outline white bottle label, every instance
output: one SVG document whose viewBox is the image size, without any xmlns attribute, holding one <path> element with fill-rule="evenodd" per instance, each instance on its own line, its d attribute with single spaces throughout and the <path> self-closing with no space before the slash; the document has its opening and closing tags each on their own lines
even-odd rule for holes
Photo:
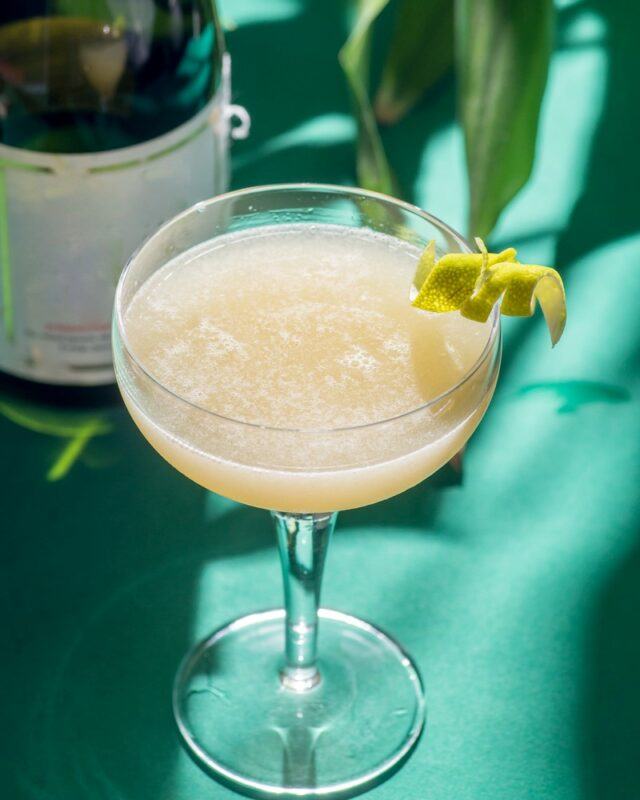
<svg viewBox="0 0 640 800">
<path fill-rule="evenodd" d="M 110 334 L 114 293 L 119 274 L 134 250 L 165 221 L 196 202 L 226 190 L 228 182 L 228 132 L 227 109 L 228 88 L 225 80 L 210 104 L 191 120 L 167 134 L 137 146 L 89 155 L 51 155 L 0 145 L 0 370 L 44 382 L 88 385 L 112 382 Z"/>
</svg>

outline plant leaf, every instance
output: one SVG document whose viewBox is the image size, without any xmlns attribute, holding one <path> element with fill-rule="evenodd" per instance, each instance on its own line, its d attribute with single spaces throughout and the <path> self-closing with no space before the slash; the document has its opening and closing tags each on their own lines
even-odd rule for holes
<svg viewBox="0 0 640 800">
<path fill-rule="evenodd" d="M 398 185 L 387 160 L 375 119 L 369 97 L 370 48 L 372 27 L 375 20 L 390 0 L 358 0 L 353 28 L 350 35 L 338 54 L 339 61 L 346 77 L 352 97 L 358 126 L 357 159 L 356 165 L 358 182 L 362 187 L 389 194 L 398 194 Z"/>
<path fill-rule="evenodd" d="M 455 38 L 459 86 L 459 111 L 464 132 L 470 189 L 469 232 L 484 238 L 490 233 L 504 208 L 528 180 L 533 165 L 540 107 L 546 82 L 552 46 L 554 11 L 552 0 L 456 0 Z"/>
<path fill-rule="evenodd" d="M 453 64 L 454 42 L 454 0 L 401 0 L 396 17 L 395 26 L 374 105 L 376 117 L 381 124 L 393 124 L 403 117 L 421 98 L 427 90 L 441 78 Z"/>
</svg>

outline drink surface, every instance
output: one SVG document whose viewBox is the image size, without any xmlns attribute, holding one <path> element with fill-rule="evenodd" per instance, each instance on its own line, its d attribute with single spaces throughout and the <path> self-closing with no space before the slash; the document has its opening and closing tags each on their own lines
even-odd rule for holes
<svg viewBox="0 0 640 800">
<path fill-rule="evenodd" d="M 454 386 L 479 357 L 487 339 L 487 328 L 454 314 L 432 315 L 411 308 L 409 294 L 417 253 L 384 236 L 358 235 L 327 227 L 308 230 L 303 226 L 279 227 L 269 233 L 220 238 L 198 253 L 191 252 L 156 273 L 139 291 L 126 312 L 126 333 L 133 352 L 158 381 L 189 401 L 217 414 L 255 424 L 284 428 L 329 429 L 374 423 L 412 411 Z"/>
<path fill-rule="evenodd" d="M 372 424 L 409 414 L 453 388 L 477 362 L 489 340 L 490 324 L 482 325 L 453 314 L 427 314 L 411 307 L 409 293 L 419 251 L 387 236 L 328 226 L 293 225 L 262 228 L 218 238 L 168 263 L 149 278 L 136 293 L 125 311 L 124 330 L 130 352 L 149 375 L 187 403 L 154 387 L 153 400 L 127 395 L 126 381 L 121 385 L 141 430 L 170 462 L 200 483 L 244 502 L 289 510 L 318 510 L 359 505 L 405 489 L 456 454 L 477 422 L 473 417 L 485 397 L 469 397 L 469 412 L 447 416 L 445 400 L 438 407 L 438 419 L 423 416 L 430 431 L 424 441 L 419 429 L 404 458 L 382 457 L 385 469 L 372 453 L 379 439 L 411 436 L 404 418 L 380 428 Z M 302 461 L 289 471 L 278 462 L 280 442 L 265 440 L 266 433 L 241 425 L 230 448 L 224 449 L 212 432 L 219 423 L 208 412 L 252 425 L 312 431 L 368 426 L 349 433 L 289 433 L 286 447 L 306 451 Z M 349 478 L 331 488 L 330 474 L 340 481 L 338 463 L 345 465 L 349 448 Z M 261 485 L 268 472 L 274 480 L 282 478 L 281 491 Z M 227 470 L 223 462 L 237 459 L 243 463 Z M 185 426 L 185 433 L 176 437 L 173 423 Z M 193 425 L 183 422 L 193 413 Z"/>
</svg>

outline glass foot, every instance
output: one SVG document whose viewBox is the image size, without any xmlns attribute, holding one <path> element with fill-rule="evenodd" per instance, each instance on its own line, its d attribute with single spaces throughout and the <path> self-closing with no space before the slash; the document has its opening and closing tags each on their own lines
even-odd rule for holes
<svg viewBox="0 0 640 800">
<path fill-rule="evenodd" d="M 319 654 L 320 681 L 307 691 L 292 691 L 281 676 L 285 611 L 281 609 L 247 615 L 219 629 L 187 654 L 178 672 L 174 688 L 174 714 L 184 742 L 197 763 L 218 778 L 244 793 L 258 796 L 331 797 L 355 794 L 380 781 L 407 757 L 420 736 L 424 719 L 424 697 L 419 673 L 405 652 L 390 638 L 367 622 L 333 610 L 320 609 Z"/>
</svg>

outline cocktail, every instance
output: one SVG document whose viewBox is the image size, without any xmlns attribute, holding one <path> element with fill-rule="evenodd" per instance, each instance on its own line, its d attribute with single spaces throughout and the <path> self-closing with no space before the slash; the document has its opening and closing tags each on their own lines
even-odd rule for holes
<svg viewBox="0 0 640 800">
<path fill-rule="evenodd" d="M 455 314 L 432 314 L 411 307 L 410 292 L 416 265 L 428 242 L 435 241 L 436 253 L 470 253 L 467 243 L 443 223 L 407 203 L 360 190 L 318 185 L 287 185 L 235 191 L 198 205 L 166 224 L 133 255 L 118 285 L 114 323 L 114 351 L 117 380 L 131 416 L 153 447 L 180 472 L 208 489 L 244 503 L 271 510 L 275 523 L 284 583 L 284 608 L 256 613 L 231 622 L 194 647 L 183 660 L 174 685 L 174 712 L 183 741 L 198 764 L 245 792 L 286 796 L 330 796 L 353 793 L 378 781 L 406 757 L 419 738 L 424 722 L 424 696 L 418 670 L 398 643 L 366 621 L 319 606 L 322 571 L 337 511 L 376 502 L 401 492 L 433 473 L 460 450 L 483 417 L 497 380 L 500 355 L 499 309 L 495 308 L 484 323 Z M 366 553 L 354 569 L 366 568 Z"/>
</svg>

